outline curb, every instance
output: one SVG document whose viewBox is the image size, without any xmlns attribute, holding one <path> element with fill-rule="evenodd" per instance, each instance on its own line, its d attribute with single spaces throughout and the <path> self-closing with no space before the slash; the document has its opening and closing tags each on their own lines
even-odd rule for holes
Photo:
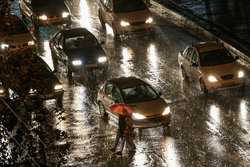
<svg viewBox="0 0 250 167">
<path fill-rule="evenodd" d="M 171 23 L 183 29 L 189 33 L 199 38 L 207 38 L 204 40 L 210 40 L 217 41 L 222 44 L 226 48 L 235 56 L 236 55 L 240 57 L 239 63 L 245 67 L 249 70 L 250 70 L 250 57 L 249 57 L 231 44 L 229 43 L 227 39 L 223 39 L 219 37 L 219 35 L 223 36 L 227 36 L 226 35 L 219 32 L 209 32 L 211 31 L 205 29 L 199 25 L 194 21 L 181 14 L 178 13 L 154 1 L 149 2 L 152 4 L 153 8 L 155 8 L 161 12 L 158 12 L 157 10 L 157 14 L 162 17 L 166 19 Z M 205 19 L 201 20 L 201 21 L 209 26 L 214 26 L 208 23 L 204 20 Z M 245 49 L 245 51 L 250 53 L 249 47 Z"/>
</svg>

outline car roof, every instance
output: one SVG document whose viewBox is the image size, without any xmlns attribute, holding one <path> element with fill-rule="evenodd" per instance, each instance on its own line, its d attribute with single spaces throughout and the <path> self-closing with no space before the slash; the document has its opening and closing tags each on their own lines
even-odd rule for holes
<svg viewBox="0 0 250 167">
<path fill-rule="evenodd" d="M 68 37 L 74 37 L 84 35 L 92 35 L 92 33 L 91 33 L 85 28 L 72 28 L 74 29 L 69 29 L 63 30 L 61 31 L 63 35 L 63 36 L 67 38 Z"/>
<path fill-rule="evenodd" d="M 200 43 L 191 45 L 196 48 L 200 53 L 205 52 L 216 50 L 226 49 L 222 46 L 223 45 L 216 43 L 218 42 L 204 42 Z"/>
<path fill-rule="evenodd" d="M 118 87 L 122 89 L 130 87 L 142 85 L 146 84 L 147 83 L 142 80 L 138 78 L 130 76 L 131 77 L 123 77 L 115 78 L 108 81 L 115 84 L 118 86 Z"/>
</svg>

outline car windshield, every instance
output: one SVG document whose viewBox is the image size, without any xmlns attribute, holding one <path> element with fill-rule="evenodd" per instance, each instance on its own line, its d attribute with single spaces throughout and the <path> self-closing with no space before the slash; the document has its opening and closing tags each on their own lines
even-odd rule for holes
<svg viewBox="0 0 250 167">
<path fill-rule="evenodd" d="M 31 4 L 33 5 L 31 6 L 36 5 L 43 5 L 50 4 L 59 3 L 63 1 L 61 0 L 32 0 Z"/>
<path fill-rule="evenodd" d="M 202 53 L 200 53 L 200 62 L 201 66 L 216 66 L 220 65 L 227 64 L 235 62 L 235 60 L 231 54 L 225 49 L 221 49 L 223 50 L 218 50 L 210 51 Z"/>
<path fill-rule="evenodd" d="M 21 34 L 28 33 L 29 33 L 29 30 L 28 29 L 21 20 L 17 20 L 15 21 L 11 20 L 7 20 L 4 22 L 4 26 L 1 27 L 1 31 L 3 31 L 11 35 Z"/>
<path fill-rule="evenodd" d="M 79 48 L 90 47 L 98 45 L 98 42 L 97 41 L 93 36 L 89 35 L 81 35 L 83 36 L 72 37 L 66 38 L 65 43 L 65 49 L 75 49 Z"/>
<path fill-rule="evenodd" d="M 124 98 L 124 102 L 128 104 L 131 103 L 137 103 L 147 101 L 153 100 L 159 97 L 158 96 L 158 95 L 150 86 L 146 85 L 139 85 L 141 86 L 136 86 L 128 88 L 126 88 L 122 89 L 122 93 Z"/>
<path fill-rule="evenodd" d="M 115 0 L 114 3 L 114 12 L 121 13 L 130 12 L 143 10 L 148 8 L 147 7 L 143 1 L 141 0 Z"/>
</svg>

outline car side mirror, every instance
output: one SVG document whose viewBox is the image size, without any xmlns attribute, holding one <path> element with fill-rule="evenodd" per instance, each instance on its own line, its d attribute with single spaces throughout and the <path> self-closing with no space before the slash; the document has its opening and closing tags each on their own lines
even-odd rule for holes
<svg viewBox="0 0 250 167">
<path fill-rule="evenodd" d="M 239 60 L 239 56 L 235 56 L 234 58 L 235 60 Z"/>
<path fill-rule="evenodd" d="M 100 44 L 101 45 L 105 44 L 105 41 L 101 41 Z"/>
<path fill-rule="evenodd" d="M 158 96 L 162 96 L 162 92 L 157 93 L 160 95 Z"/>
</svg>

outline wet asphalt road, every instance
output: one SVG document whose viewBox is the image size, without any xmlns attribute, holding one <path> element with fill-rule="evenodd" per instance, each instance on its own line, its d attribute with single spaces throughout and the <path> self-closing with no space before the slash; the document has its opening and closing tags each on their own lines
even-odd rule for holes
<svg viewBox="0 0 250 167">
<path fill-rule="evenodd" d="M 134 167 L 162 167 L 166 166 L 171 167 L 226 167 L 250 166 L 250 153 L 248 144 L 250 129 L 250 87 L 249 72 L 247 72 L 246 86 L 243 94 L 234 90 L 213 93 L 205 98 L 200 93 L 197 85 L 192 82 L 183 81 L 177 59 L 177 53 L 191 43 L 203 40 L 197 39 L 171 24 L 157 15 L 162 10 L 150 7 L 155 17 L 156 26 L 155 34 L 140 34 L 131 36 L 121 37 L 121 42 L 114 42 L 112 32 L 107 26 L 107 33 L 102 29 L 97 16 L 98 5 L 97 0 L 68 0 L 67 3 L 74 16 L 72 27 L 85 27 L 95 35 L 99 41 L 105 41 L 103 47 L 109 59 L 109 68 L 107 74 L 99 70 L 92 72 L 82 72 L 73 76 L 75 84 L 69 85 L 66 75 L 65 66 L 61 65 L 59 70 L 56 74 L 63 83 L 65 91 L 62 104 L 65 120 L 56 127 L 67 132 L 71 146 L 65 166 L 72 166 L 125 167 L 129 166 Z M 172 121 L 169 129 L 161 127 L 138 130 L 135 130 L 134 142 L 137 148 L 135 154 L 130 155 L 126 149 L 122 157 L 114 154 L 107 149 L 114 144 L 117 126 L 117 121 L 110 116 L 107 121 L 100 117 L 96 100 L 97 91 L 104 81 L 115 77 L 132 75 L 141 78 L 151 84 L 157 91 L 161 91 L 165 100 L 172 105 Z M 55 32 L 64 26 L 41 27 L 38 35 L 40 56 L 53 68 L 48 40 Z M 55 101 L 51 100 L 44 103 L 48 108 L 55 107 Z"/>
</svg>

